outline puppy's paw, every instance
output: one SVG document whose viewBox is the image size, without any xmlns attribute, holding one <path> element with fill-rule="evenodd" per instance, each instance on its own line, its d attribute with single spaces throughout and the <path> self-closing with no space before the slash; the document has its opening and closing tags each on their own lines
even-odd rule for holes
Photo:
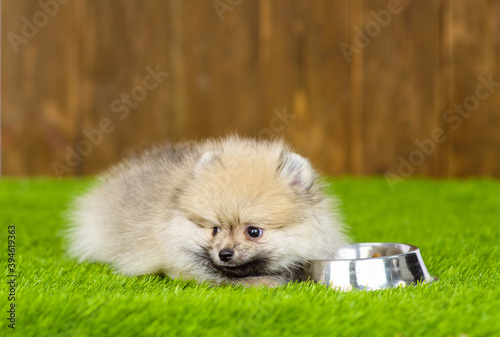
<svg viewBox="0 0 500 337">
<path fill-rule="evenodd" d="M 286 283 L 285 279 L 269 277 L 261 276 L 263 277 L 258 276 L 260 277 L 250 277 L 246 278 L 233 282 L 233 284 L 242 285 L 246 287 L 261 287 L 274 288 Z"/>
</svg>

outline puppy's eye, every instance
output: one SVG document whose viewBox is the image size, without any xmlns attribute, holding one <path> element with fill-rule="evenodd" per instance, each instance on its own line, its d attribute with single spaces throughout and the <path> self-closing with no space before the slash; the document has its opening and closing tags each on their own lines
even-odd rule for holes
<svg viewBox="0 0 500 337">
<path fill-rule="evenodd" d="M 215 236 L 216 234 L 220 232 L 220 228 L 218 227 L 213 227 L 212 235 Z"/>
<path fill-rule="evenodd" d="M 257 227 L 249 226 L 246 230 L 246 234 L 253 238 L 256 238 L 261 236 L 263 232 L 263 230 L 262 229 Z"/>
</svg>

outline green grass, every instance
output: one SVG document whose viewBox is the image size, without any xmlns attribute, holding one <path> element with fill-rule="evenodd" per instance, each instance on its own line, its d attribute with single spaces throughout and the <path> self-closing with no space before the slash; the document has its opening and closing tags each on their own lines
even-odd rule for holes
<svg viewBox="0 0 500 337">
<path fill-rule="evenodd" d="M 358 291 L 343 293 L 310 283 L 292 284 L 274 289 L 247 289 L 239 287 L 214 288 L 152 276 L 128 278 L 114 273 L 108 266 L 96 264 L 77 264 L 64 254 L 60 232 L 63 227 L 61 213 L 72 196 L 87 186 L 91 180 L 69 180 L 61 182 L 46 179 L 24 180 L 0 180 L 0 239 L 3 245 L 1 263 L 2 272 L 1 321 L 0 335 L 16 333 L 20 336 L 183 336 L 478 336 L 500 336 L 500 182 L 492 180 L 439 181 L 416 179 L 399 184 L 393 193 L 382 178 L 343 178 L 333 180 L 333 189 L 340 197 L 353 242 L 384 241 L 412 243 L 419 246 L 430 273 L 440 277 L 439 282 L 411 287 L 370 292 Z M 16 332 L 8 328 L 7 271 L 7 227 L 14 224 L 16 228 L 16 271 L 18 275 L 16 294 Z"/>
</svg>

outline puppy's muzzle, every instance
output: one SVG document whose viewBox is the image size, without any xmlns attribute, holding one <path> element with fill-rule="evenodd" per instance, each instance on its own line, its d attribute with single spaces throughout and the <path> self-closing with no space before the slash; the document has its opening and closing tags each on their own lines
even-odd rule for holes
<svg viewBox="0 0 500 337">
<path fill-rule="evenodd" d="M 229 261 L 233 258 L 234 254 L 234 252 L 232 249 L 228 248 L 224 248 L 220 250 L 219 255 L 219 259 L 224 262 L 228 262 Z"/>
</svg>

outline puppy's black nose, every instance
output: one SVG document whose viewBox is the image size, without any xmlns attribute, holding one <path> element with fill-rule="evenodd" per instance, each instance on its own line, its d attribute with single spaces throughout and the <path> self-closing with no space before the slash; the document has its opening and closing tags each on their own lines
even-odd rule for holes
<svg viewBox="0 0 500 337">
<path fill-rule="evenodd" d="M 232 259 L 233 255 L 234 255 L 234 251 L 232 249 L 228 248 L 224 248 L 220 250 L 219 255 L 220 260 L 226 262 Z"/>
</svg>

